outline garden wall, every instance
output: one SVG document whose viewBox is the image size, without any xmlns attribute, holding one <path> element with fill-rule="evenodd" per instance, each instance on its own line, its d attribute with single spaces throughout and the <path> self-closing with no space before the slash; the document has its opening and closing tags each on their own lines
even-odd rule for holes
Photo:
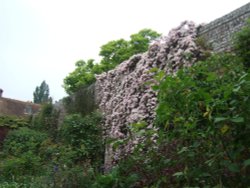
<svg viewBox="0 0 250 188">
<path fill-rule="evenodd" d="M 226 15 L 211 22 L 200 28 L 199 33 L 199 35 L 205 39 L 215 52 L 228 51 L 232 50 L 232 40 L 234 33 L 238 32 L 245 24 L 247 19 L 250 18 L 250 3 L 247 4 L 233 11 Z"/>
</svg>

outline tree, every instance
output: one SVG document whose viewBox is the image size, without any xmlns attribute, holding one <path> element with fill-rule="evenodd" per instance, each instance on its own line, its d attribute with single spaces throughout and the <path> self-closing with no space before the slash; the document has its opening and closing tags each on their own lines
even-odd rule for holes
<svg viewBox="0 0 250 188">
<path fill-rule="evenodd" d="M 105 72 L 112 69 L 117 65 L 128 59 L 133 55 L 147 51 L 150 42 L 160 36 L 160 34 L 150 29 L 143 29 L 137 33 L 130 36 L 130 40 L 128 41 L 122 39 L 111 41 L 101 47 L 101 51 L 100 51 L 99 55 L 103 57 L 101 61 L 102 68 Z"/>
<path fill-rule="evenodd" d="M 68 94 L 72 94 L 82 88 L 91 84 L 95 81 L 95 75 L 100 74 L 106 71 L 106 72 L 114 68 L 119 64 L 128 59 L 135 54 L 140 53 L 147 51 L 149 45 L 151 41 L 160 36 L 158 33 L 150 29 L 143 29 L 137 33 L 130 36 L 130 41 L 123 40 L 125 39 L 114 40 L 107 43 L 102 46 L 99 54 L 102 58 L 99 64 L 95 63 L 93 59 L 90 59 L 86 61 L 82 60 L 77 61 L 75 64 L 76 67 L 74 71 L 69 74 L 64 80 L 64 84 L 63 86 L 65 90 Z"/>
<path fill-rule="evenodd" d="M 47 85 L 45 81 L 43 81 L 40 86 L 37 86 L 33 94 L 33 98 L 34 102 L 35 103 L 39 104 L 51 102 L 52 98 L 51 100 L 51 97 L 49 97 L 49 88 L 48 83 Z"/>
<path fill-rule="evenodd" d="M 95 74 L 101 73 L 101 69 L 98 66 L 100 65 L 94 64 L 94 59 L 90 59 L 86 61 L 82 60 L 77 61 L 75 64 L 76 67 L 74 71 L 69 74 L 64 80 L 64 84 L 63 86 L 66 91 L 68 94 L 72 94 L 74 93 L 82 87 L 88 85 L 92 84 L 95 80 Z"/>
<path fill-rule="evenodd" d="M 144 29 L 142 30 L 141 30 L 137 33 L 130 36 L 131 40 L 130 41 L 130 50 L 131 50 L 133 54 L 141 53 L 147 51 L 148 49 L 149 43 L 153 40 L 160 36 L 160 34 L 155 31 L 154 31 L 150 29 Z"/>
<path fill-rule="evenodd" d="M 130 57 L 132 54 L 132 53 L 129 49 L 129 42 L 123 39 L 121 39 L 117 40 L 111 41 L 101 47 L 101 51 L 100 51 L 99 55 L 103 57 L 101 61 L 102 66 L 105 72 L 106 71 L 107 71 L 114 68 L 114 67 Z"/>
</svg>

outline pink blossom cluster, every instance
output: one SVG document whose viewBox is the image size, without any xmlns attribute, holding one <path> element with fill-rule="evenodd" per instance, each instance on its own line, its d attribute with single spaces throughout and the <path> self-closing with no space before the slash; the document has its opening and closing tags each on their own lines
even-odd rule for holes
<svg viewBox="0 0 250 188">
<path fill-rule="evenodd" d="M 96 87 L 96 95 L 100 110 L 104 113 L 104 126 L 107 138 L 124 139 L 130 136 L 129 125 L 143 121 L 147 123 L 147 128 L 151 128 L 155 117 L 155 109 L 157 105 L 157 93 L 153 91 L 150 85 L 145 83 L 154 81 L 155 72 L 149 71 L 153 68 L 157 68 L 164 71 L 166 75 L 176 73 L 177 70 L 183 67 L 188 67 L 194 64 L 200 55 L 202 50 L 196 45 L 195 40 L 197 36 L 197 26 L 192 22 L 185 21 L 178 27 L 170 31 L 168 35 L 161 37 L 153 42 L 150 46 L 148 51 L 142 54 L 134 55 L 128 60 L 123 62 L 115 68 L 115 69 L 97 76 Z M 134 139 L 125 146 L 117 150 L 112 150 L 111 146 L 107 146 L 106 152 L 110 152 L 106 155 L 111 159 L 106 159 L 106 165 L 112 165 L 111 163 L 119 159 L 123 155 L 130 153 L 134 145 L 139 142 L 141 138 L 135 136 Z"/>
</svg>

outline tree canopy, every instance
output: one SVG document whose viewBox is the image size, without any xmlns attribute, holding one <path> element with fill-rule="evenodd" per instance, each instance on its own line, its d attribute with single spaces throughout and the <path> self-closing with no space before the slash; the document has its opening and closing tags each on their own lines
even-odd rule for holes
<svg viewBox="0 0 250 188">
<path fill-rule="evenodd" d="M 135 54 L 147 51 L 148 47 L 150 42 L 160 36 L 160 34 L 150 29 L 144 29 L 135 34 L 133 34 L 130 36 L 131 40 L 130 41 L 130 45 L 131 51 Z"/>
<path fill-rule="evenodd" d="M 137 33 L 130 36 L 130 40 L 128 41 L 122 39 L 111 41 L 101 47 L 101 50 L 99 54 L 102 58 L 101 62 L 100 62 L 105 72 L 106 71 L 112 69 L 117 65 L 128 59 L 133 55 L 147 51 L 150 42 L 160 36 L 160 34 L 150 29 L 143 29 Z"/>
<path fill-rule="evenodd" d="M 111 41 L 101 46 L 99 54 L 102 58 L 99 63 L 94 63 L 94 59 L 90 59 L 86 61 L 82 60 L 77 61 L 75 64 L 76 67 L 74 71 L 69 74 L 64 80 L 64 84 L 63 86 L 66 92 L 70 94 L 74 93 L 82 87 L 92 84 L 95 80 L 95 75 L 104 72 L 108 71 L 114 68 L 119 64 L 128 59 L 133 55 L 147 51 L 150 42 L 160 36 L 160 34 L 150 29 L 143 29 L 137 33 L 130 36 L 130 40 L 120 39 Z"/>
<path fill-rule="evenodd" d="M 33 102 L 39 104 L 46 103 L 52 100 L 51 99 L 49 96 L 49 86 L 44 80 L 39 87 L 38 85 L 33 93 Z"/>
<path fill-rule="evenodd" d="M 64 80 L 64 88 L 68 94 L 74 93 L 75 92 L 82 86 L 88 85 L 94 82 L 95 81 L 95 77 L 94 75 L 101 72 L 101 70 L 97 64 L 94 64 L 94 60 L 92 59 L 90 59 L 86 61 L 82 60 L 77 61 L 75 64 L 76 67 L 74 71 L 69 74 Z"/>
<path fill-rule="evenodd" d="M 130 57 L 132 54 L 132 53 L 129 49 L 129 42 L 123 39 L 121 39 L 117 40 L 111 41 L 101 47 L 101 50 L 99 54 L 102 57 L 101 64 L 104 71 L 107 71 L 114 68 L 114 67 Z"/>
</svg>

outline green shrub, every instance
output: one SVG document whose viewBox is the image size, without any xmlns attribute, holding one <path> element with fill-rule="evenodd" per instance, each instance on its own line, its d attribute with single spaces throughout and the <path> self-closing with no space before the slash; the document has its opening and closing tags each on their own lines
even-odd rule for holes
<svg viewBox="0 0 250 188">
<path fill-rule="evenodd" d="M 45 132 L 47 133 L 55 140 L 57 136 L 58 128 L 58 123 L 59 113 L 54 107 L 52 103 L 45 103 L 44 105 L 43 103 L 41 110 L 38 115 L 36 115 L 33 121 L 33 123 L 32 128 L 36 130 Z"/>
<path fill-rule="evenodd" d="M 17 179 L 19 180 L 13 180 L 13 179 L 9 181 L 5 180 L 0 181 L 0 188 L 41 188 L 54 187 L 52 186 L 54 185 L 49 182 L 45 181 L 44 176 L 29 176 L 27 175 L 20 178 Z"/>
<path fill-rule="evenodd" d="M 57 165 L 59 168 L 67 166 L 67 167 L 71 167 L 75 165 L 78 161 L 79 158 L 77 150 L 75 150 L 72 146 L 63 144 L 61 143 L 55 143 L 50 139 L 48 139 L 41 143 L 40 151 L 39 149 L 39 154 L 43 159 L 45 161 L 49 162 L 49 164 Z"/>
<path fill-rule="evenodd" d="M 25 119 L 25 117 L 21 118 L 22 117 L 8 116 L 0 116 L 0 127 L 4 127 L 2 126 L 7 127 L 13 128 L 24 127 L 28 127 L 29 125 L 29 118 L 26 117 Z"/>
<path fill-rule="evenodd" d="M 16 178 L 25 175 L 34 175 L 39 174 L 42 172 L 41 167 L 41 161 L 40 157 L 37 156 L 31 152 L 27 152 L 22 155 L 18 157 L 9 157 L 4 160 L 2 160 L 0 164 L 1 172 L 1 176 L 5 177 L 6 180 L 11 180 L 12 178 Z"/>
<path fill-rule="evenodd" d="M 85 160 L 89 158 L 92 162 L 95 161 L 99 161 L 99 164 L 100 163 L 103 156 L 103 149 L 102 130 L 100 124 L 101 118 L 100 114 L 96 113 L 91 113 L 93 114 L 83 117 L 81 115 L 77 114 L 70 115 L 66 117 L 64 122 L 60 130 L 61 136 L 63 139 L 65 143 L 70 144 L 79 155 L 79 157 L 83 157 Z"/>
<path fill-rule="evenodd" d="M 29 152 L 38 153 L 39 148 L 41 143 L 48 137 L 47 134 L 36 131 L 26 127 L 11 131 L 7 136 L 4 142 L 3 148 L 5 153 L 12 155 L 17 156 L 21 155 L 26 152 Z"/>
<path fill-rule="evenodd" d="M 15 188 L 19 186 L 19 184 L 15 182 L 5 182 L 7 181 L 0 183 L 0 188 Z"/>
<path fill-rule="evenodd" d="M 234 44 L 235 42 L 234 47 L 236 52 L 239 57 L 241 57 L 243 62 L 246 67 L 246 68 L 250 68 L 250 19 L 248 19 L 245 27 L 239 32 L 235 35 Z"/>
<path fill-rule="evenodd" d="M 89 175 L 88 173 L 88 169 L 84 169 L 83 167 L 79 165 L 75 165 L 74 167 L 59 169 L 57 173 L 54 174 L 54 186 L 57 187 L 74 187 L 89 188 L 93 181 L 93 176 L 91 176 L 91 172 Z"/>
<path fill-rule="evenodd" d="M 250 132 L 250 100 L 249 96 L 250 90 L 250 76 L 249 72 L 245 72 L 242 65 L 238 59 L 231 55 L 214 55 L 206 61 L 198 63 L 191 68 L 180 70 L 176 76 L 169 76 L 160 83 L 158 96 L 159 104 L 157 111 L 157 119 L 156 124 L 164 134 L 164 140 L 165 150 L 169 150 L 173 146 L 175 147 L 169 151 L 167 156 L 170 160 L 165 170 L 169 177 L 174 177 L 175 186 L 215 186 L 221 184 L 227 187 L 243 187 L 250 184 L 248 177 L 249 170 L 250 148 L 249 146 L 250 140 L 249 136 Z M 173 181 L 168 178 L 164 181 Z"/>
<path fill-rule="evenodd" d="M 129 171 L 126 176 L 121 172 L 126 169 L 121 168 L 126 166 L 118 166 L 120 167 L 113 168 L 111 172 L 107 174 L 103 175 L 98 175 L 95 182 L 93 183 L 91 187 L 94 188 L 111 188 L 109 187 L 116 188 L 120 188 L 137 187 L 135 182 L 139 180 L 139 179 L 137 175 L 133 173 L 130 174 Z"/>
</svg>

